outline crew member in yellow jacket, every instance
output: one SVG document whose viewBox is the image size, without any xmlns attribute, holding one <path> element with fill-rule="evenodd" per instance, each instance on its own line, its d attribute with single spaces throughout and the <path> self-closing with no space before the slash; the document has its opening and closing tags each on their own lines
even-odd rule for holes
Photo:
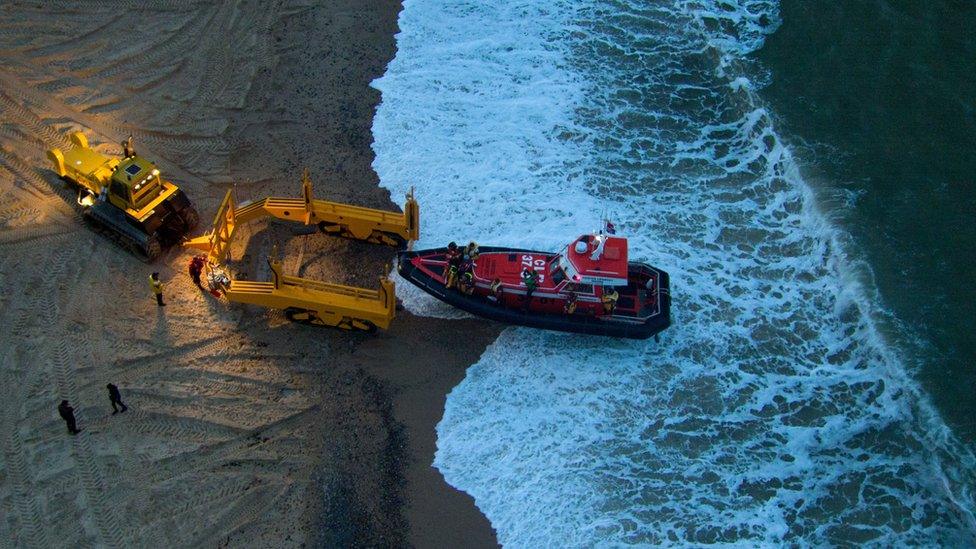
<svg viewBox="0 0 976 549">
<path fill-rule="evenodd" d="M 158 306 L 165 306 L 165 303 L 163 301 L 163 283 L 159 279 L 159 272 L 153 272 L 149 278 L 150 286 L 155 297 L 157 302 Z"/>
</svg>

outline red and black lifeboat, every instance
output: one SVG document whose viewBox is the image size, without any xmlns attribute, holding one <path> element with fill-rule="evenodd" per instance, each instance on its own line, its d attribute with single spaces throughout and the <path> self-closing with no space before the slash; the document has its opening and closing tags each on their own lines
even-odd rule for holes
<svg viewBox="0 0 976 549">
<path fill-rule="evenodd" d="M 667 273 L 644 263 L 628 261 L 626 238 L 610 234 L 596 233 L 581 236 L 559 253 L 500 247 L 449 247 L 399 252 L 398 271 L 401 276 L 438 299 L 473 314 L 506 323 L 559 331 L 641 339 L 656 335 L 670 325 L 669 277 Z"/>
</svg>

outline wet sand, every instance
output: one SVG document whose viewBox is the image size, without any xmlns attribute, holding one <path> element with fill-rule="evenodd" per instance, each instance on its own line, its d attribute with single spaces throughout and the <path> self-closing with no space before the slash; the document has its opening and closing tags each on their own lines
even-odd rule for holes
<svg viewBox="0 0 976 549">
<path fill-rule="evenodd" d="M 496 545 L 493 531 L 470 497 L 449 487 L 431 464 L 445 397 L 499 329 L 485 322 L 424 319 L 401 313 L 389 331 L 370 336 L 291 324 L 275 311 L 227 304 L 202 295 L 184 273 L 190 254 L 173 249 L 154 265 L 146 265 L 85 227 L 74 208 L 74 195 L 51 173 L 44 150 L 67 145 L 67 133 L 81 130 L 105 152 L 119 153 L 119 141 L 132 134 L 138 150 L 184 188 L 206 221 L 228 188 L 235 188 L 239 199 L 298 195 L 301 169 L 310 167 L 318 197 L 375 207 L 397 208 L 404 197 L 390 197 L 372 172 L 371 124 L 379 93 L 368 86 L 394 56 L 398 1 L 343 1 L 317 7 L 308 2 L 227 2 L 212 5 L 179 0 L 105 2 L 11 2 L 0 5 L 0 129 L 0 324 L 0 384 L 3 388 L 0 445 L 0 537 L 15 546 L 353 546 L 482 547 Z M 259 279 L 270 244 L 279 242 L 286 252 L 285 271 L 372 288 L 392 256 L 390 250 L 324 237 L 274 223 L 255 223 L 241 240 L 238 260 L 249 276 Z M 83 433 L 70 437 L 54 408 L 62 398 L 71 401 Z M 156 308 L 145 277 L 154 270 L 162 273 L 168 307 Z M 117 383 L 130 410 L 113 417 L 104 385 Z M 135 37 L 149 20 L 154 30 Z"/>
</svg>

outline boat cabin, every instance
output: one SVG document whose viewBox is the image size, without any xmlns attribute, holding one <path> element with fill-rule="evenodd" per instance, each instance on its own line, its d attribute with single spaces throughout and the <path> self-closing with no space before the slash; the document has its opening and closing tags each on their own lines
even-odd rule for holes
<svg viewBox="0 0 976 549">
<path fill-rule="evenodd" d="M 628 251 L 626 238 L 603 234 L 588 234 L 580 237 L 564 249 L 557 259 L 559 266 L 571 282 L 578 284 L 585 284 L 605 286 L 626 286 L 628 282 Z"/>
</svg>

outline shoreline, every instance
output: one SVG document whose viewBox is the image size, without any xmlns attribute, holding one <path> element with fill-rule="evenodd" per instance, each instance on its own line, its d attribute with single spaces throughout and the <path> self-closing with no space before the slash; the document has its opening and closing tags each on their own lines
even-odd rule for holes
<svg viewBox="0 0 976 549">
<path fill-rule="evenodd" d="M 197 291 L 185 273 L 190 253 L 174 248 L 149 267 L 89 229 L 73 214 L 73 197 L 50 170 L 44 151 L 65 146 L 67 132 L 81 129 L 103 152 L 114 153 L 126 135 L 187 193 L 207 224 L 227 188 L 235 188 L 239 199 L 297 195 L 302 168 L 309 167 L 318 197 L 370 207 L 398 208 L 402 197 L 390 197 L 372 170 L 372 119 L 381 94 L 368 86 L 394 57 L 400 0 L 340 1 L 325 7 L 239 1 L 211 5 L 180 5 L 151 13 L 159 32 L 153 39 L 120 45 L 102 38 L 150 12 L 94 7 L 90 18 L 16 5 L 0 6 L 0 18 L 19 23 L 0 38 L 6 62 L 0 69 L 0 90 L 12 103 L 1 105 L 14 130 L 0 136 L 0 188 L 11 198 L 0 231 L 0 278 L 10 281 L 0 320 L 12 330 L 0 336 L 0 382 L 6 388 L 0 411 L 6 437 L 0 442 L 0 500 L 9 511 L 0 521 L 0 534 L 17 546 L 187 546 L 498 546 L 493 529 L 468 495 L 451 487 L 431 464 L 446 395 L 502 328 L 484 321 L 427 319 L 400 312 L 389 331 L 367 336 L 288 323 L 279 312 L 218 302 Z M 236 258 L 258 280 L 272 242 L 283 243 L 286 273 L 372 288 L 394 254 L 388 249 L 294 231 L 273 222 L 249 225 Z M 68 436 L 53 407 L 63 398 L 74 405 L 81 435 Z M 146 275 L 160 271 L 168 307 L 158 308 L 147 293 Z M 106 381 L 117 384 L 130 411 L 112 416 L 104 393 Z"/>
</svg>

